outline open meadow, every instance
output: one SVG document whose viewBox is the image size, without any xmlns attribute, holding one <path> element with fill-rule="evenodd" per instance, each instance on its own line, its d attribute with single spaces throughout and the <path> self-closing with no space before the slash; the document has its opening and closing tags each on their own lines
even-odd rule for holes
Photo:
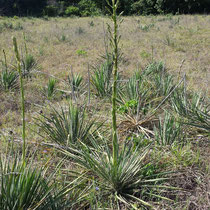
<svg viewBox="0 0 210 210">
<path fill-rule="evenodd" d="M 163 16 L 142 16 L 124 17 L 119 27 L 120 41 L 119 40 L 117 98 L 116 103 L 119 146 L 118 169 L 112 165 L 112 92 L 114 56 L 107 24 L 113 31 L 112 21 L 107 17 L 63 18 L 59 17 L 49 18 L 15 18 L 0 17 L 0 149 L 1 155 L 0 178 L 6 174 L 11 175 L 11 180 L 15 180 L 13 172 L 30 177 L 29 169 L 33 171 L 34 167 L 40 170 L 39 178 L 45 180 L 35 192 L 41 196 L 43 186 L 49 186 L 42 198 L 32 198 L 24 209 L 173 209 L 206 210 L 210 208 L 209 164 L 210 140 L 209 86 L 210 82 L 210 15 L 167 15 Z M 22 134 L 21 99 L 17 57 L 13 49 L 12 37 L 16 37 L 20 56 L 20 69 L 23 79 L 25 93 L 26 155 L 30 162 L 28 171 L 22 171 L 16 156 L 21 156 L 23 143 Z M 15 191 L 10 191 L 4 196 L 0 188 L 0 209 L 8 209 L 2 203 L 15 201 L 15 196 L 24 190 L 20 187 Z M 6 190 L 10 181 L 5 178 L 0 186 Z M 23 197 L 27 200 L 23 192 Z"/>
</svg>

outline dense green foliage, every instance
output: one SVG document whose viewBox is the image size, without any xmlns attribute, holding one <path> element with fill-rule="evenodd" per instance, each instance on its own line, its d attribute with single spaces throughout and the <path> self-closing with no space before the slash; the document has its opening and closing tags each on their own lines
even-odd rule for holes
<svg viewBox="0 0 210 210">
<path fill-rule="evenodd" d="M 102 15 L 107 13 L 107 0 L 70 0 L 72 1 L 64 0 L 0 0 L 0 15 L 4 15 L 9 16 L 16 15 L 20 16 L 31 15 L 40 16 L 44 15 L 51 16 L 72 16 L 74 15 L 79 16 L 83 16 Z M 162 14 L 171 13 L 175 14 L 179 13 L 183 14 L 202 13 L 210 13 L 210 0 L 153 0 L 120 0 L 119 8 L 118 12 L 124 12 L 124 15 L 129 15 L 138 14 L 142 15 L 157 14 Z"/>
</svg>

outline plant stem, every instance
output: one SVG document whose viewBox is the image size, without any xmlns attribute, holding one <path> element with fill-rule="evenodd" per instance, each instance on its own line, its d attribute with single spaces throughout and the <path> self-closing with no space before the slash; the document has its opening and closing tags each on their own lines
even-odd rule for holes
<svg viewBox="0 0 210 210">
<path fill-rule="evenodd" d="M 21 101 L 22 117 L 22 136 L 23 140 L 22 155 L 23 162 L 25 162 L 25 149 L 26 151 L 25 144 L 26 146 L 25 139 L 25 111 L 24 94 L 24 88 L 22 75 L 21 66 L 21 62 L 19 53 L 17 43 L 17 41 L 15 37 L 13 37 L 13 45 L 16 58 L 17 62 L 17 68 L 19 75 L 20 80 L 21 96 Z"/>
<path fill-rule="evenodd" d="M 116 3 L 116 0 L 112 0 L 112 11 L 113 9 L 112 19 L 114 24 L 113 41 L 114 60 L 113 82 L 112 97 L 112 133 L 113 137 L 112 141 L 113 147 L 113 164 L 116 168 L 117 167 L 118 151 L 119 146 L 118 145 L 117 129 L 116 114 L 116 106 L 117 88 L 117 80 L 118 62 L 118 30 L 117 15 L 116 10 L 117 12 L 117 8 L 118 0 Z"/>
</svg>

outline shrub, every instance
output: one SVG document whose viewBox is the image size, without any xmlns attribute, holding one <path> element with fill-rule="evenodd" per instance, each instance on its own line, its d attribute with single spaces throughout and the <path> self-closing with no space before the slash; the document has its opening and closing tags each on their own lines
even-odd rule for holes
<svg viewBox="0 0 210 210">
<path fill-rule="evenodd" d="M 73 16 L 76 15 L 74 16 L 80 15 L 80 11 L 78 7 L 72 6 L 70 6 L 66 8 L 65 13 L 66 16 Z"/>
<path fill-rule="evenodd" d="M 95 3 L 96 2 L 94 2 L 91 0 L 81 0 L 78 4 L 80 11 L 81 15 L 84 16 L 95 16 L 100 14 L 101 13 L 99 9 L 97 7 Z"/>
</svg>

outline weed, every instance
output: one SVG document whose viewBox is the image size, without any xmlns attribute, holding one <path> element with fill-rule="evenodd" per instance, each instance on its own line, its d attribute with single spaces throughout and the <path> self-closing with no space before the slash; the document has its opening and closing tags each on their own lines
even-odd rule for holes
<svg viewBox="0 0 210 210">
<path fill-rule="evenodd" d="M 147 59 L 151 58 L 151 54 L 146 51 L 142 50 L 144 51 L 141 51 L 140 55 L 143 59 Z"/>
<path fill-rule="evenodd" d="M 61 35 L 56 36 L 58 40 L 58 41 L 63 42 L 64 42 L 68 39 L 67 38 L 65 34 L 63 34 L 60 36 Z"/>
<path fill-rule="evenodd" d="M 39 210 L 50 209 L 62 209 L 67 203 L 63 199 L 68 193 L 73 185 L 67 185 L 68 189 L 65 187 L 62 189 L 55 185 L 52 181 L 54 179 L 52 174 L 46 178 L 46 168 L 42 167 L 38 167 L 40 169 L 32 168 L 32 160 L 30 163 L 28 160 L 28 167 L 15 155 L 14 161 L 10 159 L 12 157 L 0 158 L 0 179 L 1 183 L 0 196 L 0 209 L 7 209 L 9 208 L 14 209 L 33 209 L 35 208 Z M 67 190 L 65 193 L 64 189 Z"/>
<path fill-rule="evenodd" d="M 165 72 L 164 72 L 160 74 L 156 74 L 155 79 L 154 77 L 155 81 L 155 85 L 159 94 L 159 96 L 167 96 L 171 91 L 174 87 L 173 76 L 169 75 Z"/>
<path fill-rule="evenodd" d="M 79 56 L 86 56 L 87 55 L 87 51 L 80 49 L 76 51 L 76 54 Z"/>
<path fill-rule="evenodd" d="M 101 193 L 103 193 L 103 197 L 111 195 L 117 203 L 120 202 L 124 203 L 127 207 L 134 207 L 134 203 L 137 203 L 141 206 L 152 208 L 153 206 L 148 202 L 148 198 L 150 195 L 153 199 L 158 197 L 164 199 L 171 200 L 160 196 L 160 192 L 155 190 L 162 188 L 169 189 L 175 189 L 169 186 L 164 186 L 164 183 L 167 179 L 164 174 L 159 173 L 155 170 L 153 170 L 152 163 L 145 163 L 144 160 L 148 153 L 148 149 L 144 149 L 144 151 L 125 145 L 121 151 L 118 151 L 118 153 L 116 165 L 113 164 L 112 153 L 106 142 L 104 148 L 98 145 L 98 143 L 92 140 L 93 149 L 89 147 L 84 144 L 81 145 L 82 149 L 80 150 L 70 147 L 67 149 L 61 150 L 64 154 L 73 159 L 84 171 L 89 171 L 93 176 L 101 178 L 97 180 L 97 185 L 101 189 Z M 87 175 L 87 180 L 91 180 L 91 177 Z M 150 193 L 152 190 L 152 196 Z M 145 199 L 146 196 L 147 202 Z"/>
</svg>

